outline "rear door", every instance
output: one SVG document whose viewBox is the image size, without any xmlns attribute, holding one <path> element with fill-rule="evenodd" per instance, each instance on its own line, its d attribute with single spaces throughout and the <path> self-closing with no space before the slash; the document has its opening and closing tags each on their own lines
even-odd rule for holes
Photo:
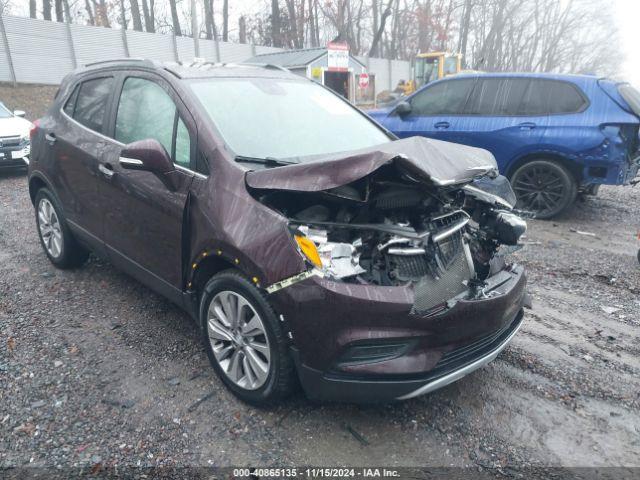
<svg viewBox="0 0 640 480">
<path fill-rule="evenodd" d="M 491 151 L 495 156 L 501 171 L 505 171 L 510 161 L 540 141 L 541 136 L 548 121 L 544 103 L 540 101 L 541 93 L 538 88 L 533 88 L 531 79 L 523 77 L 499 77 L 479 77 L 464 112 L 458 119 L 458 142 Z"/>
<path fill-rule="evenodd" d="M 431 84 L 416 93 L 407 100 L 411 106 L 411 113 L 402 116 L 392 113 L 385 122 L 385 126 L 399 137 L 404 138 L 417 135 L 449 141 L 458 141 L 458 124 L 459 117 L 463 112 L 475 82 L 475 77 L 464 77 L 466 78 L 448 79 Z"/>
<path fill-rule="evenodd" d="M 102 206 L 98 193 L 97 179 L 99 160 L 105 145 L 110 140 L 104 135 L 115 81 L 113 76 L 103 74 L 97 76 L 86 78 L 76 85 L 54 122 L 46 122 L 45 131 L 45 139 L 55 158 L 52 168 L 51 177 L 55 184 L 55 190 L 60 200 L 67 219 L 74 230 L 97 251 L 102 252 Z"/>
<path fill-rule="evenodd" d="M 108 252 L 113 262 L 133 275 L 175 301 L 179 302 L 183 276 L 182 247 L 183 218 L 190 185 L 194 175 L 192 171 L 195 145 L 197 140 L 195 122 L 184 105 L 168 83 L 160 77 L 151 73 L 141 72 L 123 76 L 114 103 L 111 135 L 114 139 L 106 151 L 101 167 L 99 190 L 103 203 L 105 238 Z M 157 176 L 148 172 L 123 169 L 119 163 L 120 152 L 127 143 L 151 138 L 160 142 L 174 161 L 177 170 L 173 173 L 177 187 L 174 191 L 167 188 Z"/>
</svg>

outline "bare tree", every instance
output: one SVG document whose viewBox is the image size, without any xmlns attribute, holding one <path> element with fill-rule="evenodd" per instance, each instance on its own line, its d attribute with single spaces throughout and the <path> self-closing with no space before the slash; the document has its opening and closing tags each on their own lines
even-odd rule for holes
<svg viewBox="0 0 640 480">
<path fill-rule="evenodd" d="M 381 16 L 379 22 L 378 28 L 374 34 L 373 38 L 369 52 L 369 56 L 376 56 L 379 54 L 378 49 L 378 44 L 379 44 L 386 26 L 386 22 L 388 18 L 391 14 L 391 10 L 394 0 L 389 0 L 386 7 Z"/>
<path fill-rule="evenodd" d="M 239 43 L 243 44 L 247 43 L 247 29 L 246 20 L 245 16 L 240 16 L 238 22 L 239 39 Z"/>
<path fill-rule="evenodd" d="M 228 0 L 223 0 L 223 8 L 222 12 L 223 18 L 223 22 L 222 39 L 224 42 L 228 41 L 229 25 L 229 9 Z"/>
<path fill-rule="evenodd" d="M 87 13 L 88 17 L 88 20 L 90 25 L 94 25 L 96 24 L 95 20 L 95 16 L 93 11 L 92 6 L 89 0 L 85 0 L 85 9 Z"/>
<path fill-rule="evenodd" d="M 180 22 L 177 9 L 177 0 L 169 0 L 173 29 L 173 33 L 177 36 L 181 36 L 182 34 L 180 26 Z"/>
<path fill-rule="evenodd" d="M 277 47 L 281 47 L 283 45 L 282 41 L 281 30 L 281 21 L 279 4 L 279 0 L 271 0 L 271 27 L 272 45 Z"/>
<path fill-rule="evenodd" d="M 213 0 L 204 0 L 204 15 L 205 23 L 206 39 L 217 39 L 217 35 L 215 23 L 214 13 Z"/>
<path fill-rule="evenodd" d="M 142 0 L 142 6 L 145 23 L 145 27 L 146 31 L 151 33 L 155 32 L 155 9 L 154 0 L 146 0 Z"/>
<path fill-rule="evenodd" d="M 141 31 L 143 30 L 142 25 L 142 20 L 138 0 L 130 0 L 131 10 L 131 14 L 133 25 L 134 30 Z"/>
<path fill-rule="evenodd" d="M 29 6 L 30 18 L 36 18 L 37 16 L 37 11 L 36 0 L 29 0 Z"/>
<path fill-rule="evenodd" d="M 43 9 L 43 16 L 44 20 L 48 20 L 51 21 L 52 19 L 52 13 L 51 0 L 44 0 L 42 1 Z"/>
</svg>

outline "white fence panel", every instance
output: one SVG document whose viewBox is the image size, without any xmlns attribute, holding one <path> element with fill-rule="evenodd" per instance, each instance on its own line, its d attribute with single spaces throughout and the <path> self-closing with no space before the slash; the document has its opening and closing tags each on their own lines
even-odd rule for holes
<svg viewBox="0 0 640 480">
<path fill-rule="evenodd" d="M 4 41 L 4 36 L 0 34 L 0 81 L 9 82 L 13 80 L 10 69 L 9 60 L 6 54 L 6 49 L 7 47 Z"/>
<path fill-rule="evenodd" d="M 215 40 L 199 39 L 200 56 L 210 62 L 218 62 L 216 42 Z"/>
<path fill-rule="evenodd" d="M 78 66 L 107 59 L 125 58 L 126 54 L 122 35 L 122 31 L 100 27 L 76 25 L 70 25 Z"/>
<path fill-rule="evenodd" d="M 369 58 L 369 71 L 375 75 L 375 90 L 376 95 L 382 91 L 388 90 L 392 90 L 393 87 L 390 86 L 389 67 L 388 60 L 384 59 L 374 58 Z"/>
<path fill-rule="evenodd" d="M 6 16 L 3 19 L 17 81 L 25 83 L 57 84 L 73 67 L 69 45 L 67 28 L 65 24 L 18 17 Z"/>
<path fill-rule="evenodd" d="M 146 58 L 161 61 L 176 61 L 172 36 L 127 30 L 127 40 L 129 48 L 129 53 L 132 58 Z"/>
<path fill-rule="evenodd" d="M 176 37 L 176 44 L 178 55 L 179 60 L 182 62 L 189 62 L 193 61 L 196 56 L 194 40 L 190 37 Z"/>
<path fill-rule="evenodd" d="M 391 79 L 392 89 L 395 88 L 399 81 L 402 80 L 406 81 L 410 80 L 411 72 L 410 62 L 396 60 L 392 60 L 391 65 Z"/>
<path fill-rule="evenodd" d="M 220 61 L 224 63 L 240 63 L 253 57 L 251 45 L 245 44 L 238 44 L 226 42 L 220 42 L 219 46 L 220 48 Z"/>
</svg>

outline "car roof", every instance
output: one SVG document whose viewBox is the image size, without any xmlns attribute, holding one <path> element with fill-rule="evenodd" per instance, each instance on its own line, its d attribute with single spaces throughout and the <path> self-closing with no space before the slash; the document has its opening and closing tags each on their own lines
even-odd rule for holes
<svg viewBox="0 0 640 480">
<path fill-rule="evenodd" d="M 465 72 L 447 77 L 444 79 L 465 78 L 473 77 L 476 78 L 504 77 L 515 78 L 537 78 L 555 80 L 560 80 L 572 82 L 581 81 L 597 81 L 603 78 L 595 75 L 585 74 L 564 74 L 550 73 L 528 72 L 482 72 L 464 73 Z"/>
<path fill-rule="evenodd" d="M 216 63 L 199 60 L 191 62 L 162 62 L 146 59 L 128 59 L 113 59 L 88 64 L 76 70 L 73 74 L 82 74 L 97 71 L 117 69 L 147 70 L 155 71 L 159 73 L 169 73 L 173 76 L 182 79 L 210 78 L 219 77 L 252 77 L 301 79 L 301 77 L 294 74 L 288 70 L 279 66 L 268 64 L 248 64 Z"/>
</svg>

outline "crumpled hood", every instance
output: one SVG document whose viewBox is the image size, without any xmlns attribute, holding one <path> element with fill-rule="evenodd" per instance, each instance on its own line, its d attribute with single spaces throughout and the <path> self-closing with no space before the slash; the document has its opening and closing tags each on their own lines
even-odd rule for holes
<svg viewBox="0 0 640 480">
<path fill-rule="evenodd" d="M 19 117 L 10 117 L 8 118 L 0 118 L 0 137 L 8 137 L 17 136 L 28 135 L 32 125 L 29 121 Z"/>
<path fill-rule="evenodd" d="M 248 186 L 253 188 L 304 191 L 317 191 L 330 189 L 350 183 L 364 177 L 384 165 L 393 162 L 404 168 L 411 174 L 439 186 L 471 182 L 477 176 L 493 170 L 497 171 L 497 164 L 492 154 L 486 150 L 422 137 L 411 137 L 406 139 L 398 140 L 365 149 L 314 157 L 306 163 L 248 172 L 246 178 Z"/>
</svg>

